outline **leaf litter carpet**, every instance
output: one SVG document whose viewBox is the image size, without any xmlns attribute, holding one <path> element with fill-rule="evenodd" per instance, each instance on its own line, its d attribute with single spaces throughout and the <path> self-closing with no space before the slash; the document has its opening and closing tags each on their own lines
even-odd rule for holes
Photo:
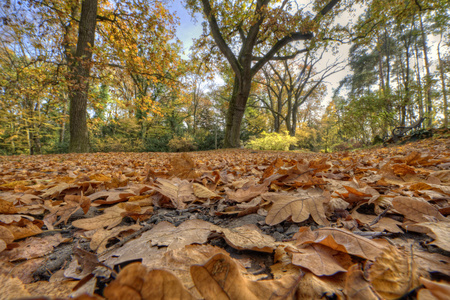
<svg viewBox="0 0 450 300">
<path fill-rule="evenodd" d="M 106 153 L 0 157 L 0 298 L 65 299 L 70 297 L 78 299 L 365 299 L 450 299 L 450 256 L 450 139 L 436 138 L 394 147 L 331 154 L 226 150 L 185 153 Z"/>
</svg>

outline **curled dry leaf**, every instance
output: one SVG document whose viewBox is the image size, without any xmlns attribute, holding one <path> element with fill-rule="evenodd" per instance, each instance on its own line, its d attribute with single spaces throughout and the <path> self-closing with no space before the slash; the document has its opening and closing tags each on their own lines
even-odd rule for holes
<svg viewBox="0 0 450 300">
<path fill-rule="evenodd" d="M 18 213 L 18 209 L 14 206 L 14 204 L 8 201 L 4 200 L 0 198 L 0 214 L 13 214 Z"/>
<path fill-rule="evenodd" d="M 399 196 L 394 198 L 392 202 L 394 208 L 402 214 L 407 218 L 417 222 L 425 222 L 430 220 L 430 217 L 434 218 L 437 220 L 446 220 L 444 216 L 441 215 L 437 209 L 427 202 L 418 198 L 408 197 Z"/>
<path fill-rule="evenodd" d="M 196 200 L 196 198 L 194 195 L 194 191 L 191 183 L 186 180 L 182 180 L 175 178 L 171 180 L 160 178 L 156 181 L 160 184 L 154 189 L 171 200 L 174 207 L 178 209 L 184 209 L 186 205 L 185 202 L 190 202 Z"/>
<path fill-rule="evenodd" d="M 81 208 L 85 214 L 89 209 L 91 202 L 89 198 L 84 196 L 70 195 L 66 195 L 64 199 L 66 201 L 66 205 L 60 206 L 55 208 L 51 208 L 50 213 L 45 216 L 43 221 L 49 230 L 53 230 L 55 225 L 56 226 L 63 222 L 66 224 L 70 217 Z M 58 222 L 57 220 L 58 216 L 59 218 Z"/>
<path fill-rule="evenodd" d="M 371 284 L 376 291 L 380 295 L 385 299 L 397 299 L 414 289 L 420 285 L 419 279 L 421 275 L 425 275 L 422 270 L 419 269 L 411 254 L 392 246 L 389 246 L 383 250 L 382 254 L 376 258 L 375 262 L 370 267 L 368 273 L 368 277 Z"/>
<path fill-rule="evenodd" d="M 407 230 L 417 232 L 424 233 L 434 238 L 434 241 L 430 243 L 435 245 L 444 250 L 450 251 L 450 222 L 436 222 L 438 223 L 430 222 L 425 222 L 427 223 L 422 223 L 407 225 L 405 227 Z"/>
<path fill-rule="evenodd" d="M 23 218 L 18 222 L 12 222 L 11 224 L 7 224 L 1 225 L 6 228 L 13 234 L 14 238 L 14 240 L 16 240 L 36 235 L 42 233 L 41 226 L 42 228 L 43 222 L 38 220 L 32 221 L 28 219 Z"/>
<path fill-rule="evenodd" d="M 106 246 L 109 240 L 113 238 L 115 238 L 122 233 L 128 231 L 135 231 L 140 230 L 141 226 L 137 224 L 133 224 L 135 225 L 117 227 L 109 230 L 101 228 L 97 230 L 94 234 L 91 239 L 90 246 L 90 248 L 98 253 L 102 253 L 106 250 Z"/>
<path fill-rule="evenodd" d="M 381 254 L 383 250 L 387 245 L 385 242 L 381 243 L 361 236 L 344 229 L 334 228 L 322 228 L 312 231 L 308 228 L 305 230 L 301 231 L 294 236 L 297 245 L 316 243 L 321 244 L 335 250 L 353 255 L 370 260 L 374 260 L 377 256 Z"/>
<path fill-rule="evenodd" d="M 193 183 L 193 191 L 195 196 L 199 198 L 205 198 L 209 199 L 220 198 L 222 197 L 220 196 L 206 187 L 202 185 L 197 183 Z"/>
<path fill-rule="evenodd" d="M 365 277 L 360 265 L 356 264 L 349 268 L 347 275 L 344 292 L 348 299 L 361 300 L 380 300 L 382 299 L 373 289 L 368 281 Z"/>
<path fill-rule="evenodd" d="M 157 270 L 159 269 L 150 270 L 139 263 L 134 263 L 125 267 L 119 274 L 116 280 L 115 280 L 104 289 L 104 296 L 108 299 L 112 300 L 133 299 L 151 300 L 156 299 L 163 299 L 184 300 L 195 299 L 183 286 L 177 277 L 170 272 L 165 270 Z"/>
<path fill-rule="evenodd" d="M 425 278 L 421 277 L 420 279 L 420 283 L 421 283 L 430 291 L 433 296 L 440 300 L 445 300 L 450 298 L 450 284 L 442 282 L 438 282 L 429 280 Z"/>
<path fill-rule="evenodd" d="M 333 275 L 339 272 L 346 272 L 349 267 L 353 264 L 351 257 L 347 253 L 339 252 L 328 247 L 318 244 L 310 244 L 296 249 L 288 246 L 286 250 L 292 254 L 292 264 L 308 269 L 317 276 L 321 276 L 325 275 L 328 276 Z"/>
<path fill-rule="evenodd" d="M 229 229 L 225 228 L 221 228 L 220 230 L 224 235 L 226 242 L 232 247 L 239 250 L 251 250 L 255 251 L 260 252 L 272 253 L 276 247 L 275 242 L 275 238 L 268 235 L 262 234 L 257 226 L 253 224 L 251 224 Z"/>
<path fill-rule="evenodd" d="M 11 250 L 4 254 L 4 257 L 10 261 L 27 260 L 35 258 L 41 257 L 52 252 L 60 243 L 64 242 L 64 238 L 58 233 L 54 235 L 50 235 L 42 237 L 30 237 L 25 240 L 18 242 L 18 247 Z"/>
<path fill-rule="evenodd" d="M 126 212 L 126 210 L 122 208 L 118 205 L 114 205 L 116 206 L 109 207 L 104 210 L 103 214 L 92 218 L 87 218 L 73 221 L 72 224 L 74 226 L 86 230 L 92 230 L 106 227 L 110 229 L 120 224 L 123 218 L 122 213 Z"/>
<path fill-rule="evenodd" d="M 266 218 L 266 223 L 270 225 L 278 224 L 291 217 L 293 222 L 302 222 L 308 219 L 310 215 L 311 215 L 316 223 L 327 226 L 330 224 L 325 215 L 323 204 L 324 200 L 327 199 L 327 195 L 323 194 L 317 190 L 312 189 L 303 193 L 299 193 L 295 195 L 274 193 L 266 193 L 262 195 L 263 199 L 274 202 Z"/>
<path fill-rule="evenodd" d="M 345 281 L 345 273 L 340 273 L 333 276 L 323 276 L 319 277 L 310 272 L 306 272 L 306 273 L 301 279 L 298 286 L 296 294 L 297 299 L 339 299 L 344 299 L 343 288 Z"/>
<path fill-rule="evenodd" d="M 219 253 L 211 258 L 205 265 L 195 265 L 191 267 L 191 275 L 197 289 L 206 300 L 213 299 L 274 299 L 292 299 L 298 283 L 298 276 L 286 276 L 279 280 L 251 281 L 242 276 L 236 263 L 227 255 Z"/>
<path fill-rule="evenodd" d="M 267 192 L 268 188 L 266 183 L 257 185 L 250 185 L 252 186 L 242 188 L 235 191 L 228 191 L 227 193 L 229 200 L 231 200 L 239 203 L 249 201 L 254 198 L 262 194 L 263 193 Z"/>
</svg>

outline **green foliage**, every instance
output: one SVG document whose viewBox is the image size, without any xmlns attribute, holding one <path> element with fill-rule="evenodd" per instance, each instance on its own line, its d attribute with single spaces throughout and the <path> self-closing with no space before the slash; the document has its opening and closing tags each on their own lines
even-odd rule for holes
<svg viewBox="0 0 450 300">
<path fill-rule="evenodd" d="M 196 145 L 193 137 L 189 136 L 185 136 L 179 137 L 180 136 L 175 136 L 169 141 L 168 145 L 169 149 L 173 152 L 184 152 L 193 151 L 197 149 L 197 145 Z"/>
<path fill-rule="evenodd" d="M 251 149 L 258 150 L 279 150 L 288 151 L 290 146 L 293 146 L 297 144 L 297 138 L 290 136 L 287 132 L 281 133 L 269 133 L 263 132 L 262 137 L 250 140 L 246 147 Z"/>
</svg>

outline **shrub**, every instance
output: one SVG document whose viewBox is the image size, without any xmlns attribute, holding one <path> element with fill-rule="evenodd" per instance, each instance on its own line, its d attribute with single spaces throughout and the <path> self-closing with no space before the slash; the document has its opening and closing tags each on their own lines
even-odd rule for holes
<svg viewBox="0 0 450 300">
<path fill-rule="evenodd" d="M 192 151 L 197 149 L 197 146 L 193 138 L 189 136 L 185 137 L 174 136 L 169 142 L 168 145 L 170 151 L 175 152 L 183 152 Z"/>
<path fill-rule="evenodd" d="M 290 136 L 287 132 L 281 133 L 269 133 L 263 132 L 261 138 L 255 138 L 250 140 L 246 147 L 251 149 L 258 150 L 281 150 L 288 151 L 290 146 L 294 146 L 297 142 L 297 138 Z"/>
</svg>

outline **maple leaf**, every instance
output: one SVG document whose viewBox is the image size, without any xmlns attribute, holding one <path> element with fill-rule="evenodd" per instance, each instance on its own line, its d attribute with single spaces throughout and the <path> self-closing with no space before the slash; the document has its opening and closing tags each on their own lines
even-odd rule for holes
<svg viewBox="0 0 450 300">
<path fill-rule="evenodd" d="M 318 190 L 311 189 L 293 195 L 289 194 L 270 193 L 266 193 L 261 196 L 266 200 L 274 202 L 266 218 L 266 223 L 270 225 L 275 225 L 291 217 L 294 222 L 302 222 L 308 219 L 311 214 L 315 222 L 321 225 L 329 225 L 329 221 L 326 219 L 324 211 L 323 204 L 328 194 Z"/>
<path fill-rule="evenodd" d="M 168 174 L 174 176 L 184 179 L 191 179 L 196 178 L 200 176 L 200 172 L 196 170 L 196 165 L 191 155 L 185 153 L 180 154 L 182 155 L 175 155 L 171 158 L 170 163 L 173 169 Z"/>
</svg>

